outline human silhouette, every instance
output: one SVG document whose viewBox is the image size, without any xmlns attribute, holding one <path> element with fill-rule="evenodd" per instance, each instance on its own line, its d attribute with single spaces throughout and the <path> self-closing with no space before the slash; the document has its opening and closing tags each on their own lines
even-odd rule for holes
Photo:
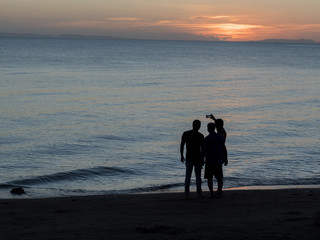
<svg viewBox="0 0 320 240">
<path fill-rule="evenodd" d="M 204 164 L 203 157 L 203 148 L 204 136 L 199 131 L 202 123 L 198 120 L 193 120 L 193 126 L 192 130 L 187 131 L 183 133 L 181 140 L 180 148 L 181 158 L 181 163 L 185 163 L 186 167 L 185 184 L 185 197 L 188 198 L 190 191 L 190 184 L 193 168 L 195 173 L 196 179 L 196 183 L 197 193 L 198 197 L 202 197 L 201 180 L 201 171 Z M 186 145 L 186 158 L 184 158 L 184 145 Z"/>
<path fill-rule="evenodd" d="M 216 125 L 216 129 L 217 133 L 221 134 L 224 138 L 225 144 L 226 142 L 227 134 L 224 128 L 224 121 L 221 119 L 217 119 L 212 115 L 214 114 L 211 114 L 207 116 L 214 121 Z M 228 155 L 227 148 L 225 148 L 224 157 L 224 159 L 227 163 L 228 161 Z"/>
<path fill-rule="evenodd" d="M 214 121 L 216 125 L 217 134 L 218 133 L 222 134 L 226 142 L 227 134 L 224 128 L 224 121 L 221 119 L 217 119 L 212 115 L 214 114 L 210 114 L 210 115 L 207 116 Z"/>
<path fill-rule="evenodd" d="M 205 137 L 204 142 L 205 169 L 205 177 L 208 182 L 208 186 L 211 198 L 215 197 L 213 190 L 213 176 L 217 181 L 218 187 L 216 192 L 217 197 L 221 197 L 222 193 L 223 181 L 223 172 L 222 165 L 228 165 L 228 160 L 226 154 L 225 140 L 222 134 L 216 133 L 215 131 L 216 125 L 212 122 L 207 125 L 209 135 Z"/>
</svg>

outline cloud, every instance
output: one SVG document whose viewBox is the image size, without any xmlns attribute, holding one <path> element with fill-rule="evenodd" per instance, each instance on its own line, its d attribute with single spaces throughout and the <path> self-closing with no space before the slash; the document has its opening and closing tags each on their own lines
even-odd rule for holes
<svg viewBox="0 0 320 240">
<path fill-rule="evenodd" d="M 312 39 L 316 41 L 320 41 L 320 24 L 282 24 L 278 25 L 270 26 L 270 30 L 265 32 L 265 38 L 275 38 L 296 39 Z"/>
<path fill-rule="evenodd" d="M 217 29 L 227 31 L 238 31 L 247 30 L 255 28 L 265 28 L 264 26 L 260 25 L 252 25 L 246 24 L 228 23 L 224 23 L 226 24 L 222 24 L 208 25 L 207 28 Z"/>
<path fill-rule="evenodd" d="M 144 20 L 141 18 L 137 18 L 123 17 L 118 17 L 116 18 L 107 18 L 108 21 L 113 21 L 126 22 L 130 22 L 140 21 Z"/>
<path fill-rule="evenodd" d="M 53 27 L 65 29 L 70 28 L 77 28 L 82 29 L 91 28 L 98 29 L 103 27 L 105 22 L 103 21 L 84 20 L 76 20 L 74 21 L 63 21 L 57 22 L 52 24 Z"/>
<path fill-rule="evenodd" d="M 163 18 L 153 19 L 129 17 L 120 17 L 95 20 L 96 21 L 83 19 L 71 21 L 58 22 L 53 26 L 57 29 L 63 29 L 66 31 L 78 31 L 79 33 L 88 32 L 94 33 L 94 31 L 103 34 L 125 37 L 155 39 L 170 39 L 203 40 L 232 40 L 236 41 L 261 40 L 268 38 L 301 38 L 320 39 L 320 34 L 318 30 L 320 28 L 320 24 L 307 24 L 303 25 L 289 24 L 263 24 L 259 19 L 255 19 L 251 16 L 221 15 L 214 16 L 206 15 L 195 15 L 195 16 L 180 18 Z"/>
<path fill-rule="evenodd" d="M 261 25 L 248 24 L 236 23 L 202 23 L 198 23 L 200 24 L 195 23 L 185 26 L 188 30 L 188 32 L 192 32 L 194 34 L 205 36 L 209 36 L 213 35 L 215 38 L 219 38 L 221 40 L 245 40 L 250 37 L 254 37 L 257 32 L 261 32 L 271 28 Z"/>
<path fill-rule="evenodd" d="M 230 17 L 231 16 L 194 16 L 190 18 L 193 20 L 211 20 L 222 19 L 226 19 Z"/>
</svg>

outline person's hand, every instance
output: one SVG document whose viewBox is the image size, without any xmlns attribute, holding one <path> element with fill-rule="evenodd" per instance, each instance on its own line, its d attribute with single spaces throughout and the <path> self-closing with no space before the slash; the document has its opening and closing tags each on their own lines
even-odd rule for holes
<svg viewBox="0 0 320 240">
<path fill-rule="evenodd" d="M 210 116 L 210 120 L 211 119 L 215 121 L 216 119 L 213 115 L 212 113 Z"/>
<path fill-rule="evenodd" d="M 185 161 L 185 159 L 182 155 L 181 157 L 181 162 L 184 163 Z"/>
</svg>

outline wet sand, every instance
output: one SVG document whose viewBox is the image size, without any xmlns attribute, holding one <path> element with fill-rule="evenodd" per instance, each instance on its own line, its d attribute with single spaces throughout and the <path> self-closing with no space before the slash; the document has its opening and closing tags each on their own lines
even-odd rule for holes
<svg viewBox="0 0 320 240">
<path fill-rule="evenodd" d="M 320 240 L 320 225 L 319 221 L 320 203 L 320 188 L 312 189 L 252 190 L 239 190 L 225 191 L 221 199 L 212 199 L 208 198 L 198 199 L 194 193 L 186 201 L 182 193 L 131 194 L 127 195 L 114 195 L 58 198 L 40 199 L 26 199 L 0 200 L 0 240 L 25 239 L 137 239 L 179 239 L 183 240 L 200 239 L 273 239 L 315 239 Z"/>
</svg>

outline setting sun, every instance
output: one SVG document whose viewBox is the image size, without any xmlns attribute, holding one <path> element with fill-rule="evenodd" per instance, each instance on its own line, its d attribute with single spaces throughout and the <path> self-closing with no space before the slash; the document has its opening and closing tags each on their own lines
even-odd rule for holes
<svg viewBox="0 0 320 240">
<path fill-rule="evenodd" d="M 198 33 L 205 35 L 209 35 L 214 34 L 220 36 L 225 36 L 226 40 L 230 39 L 231 40 L 253 39 L 255 34 L 254 34 L 257 29 L 261 29 L 266 28 L 266 27 L 255 25 L 235 24 L 231 23 L 227 23 L 225 24 L 205 25 L 203 27 L 203 31 Z"/>
</svg>

